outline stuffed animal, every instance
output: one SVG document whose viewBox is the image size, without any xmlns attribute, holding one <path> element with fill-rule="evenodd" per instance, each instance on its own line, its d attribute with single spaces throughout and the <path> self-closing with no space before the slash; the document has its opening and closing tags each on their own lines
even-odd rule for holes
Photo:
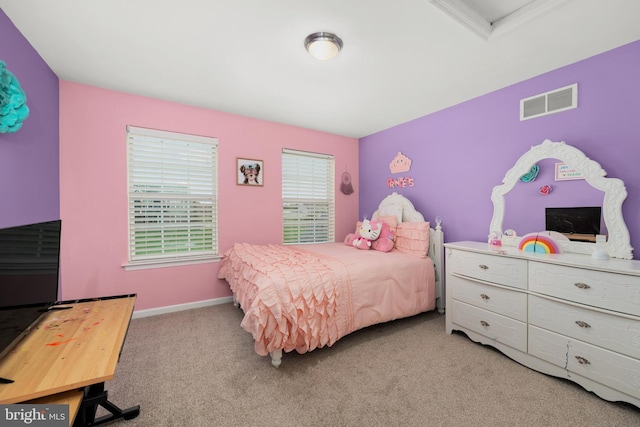
<svg viewBox="0 0 640 427">
<path fill-rule="evenodd" d="M 358 234 L 352 233 L 346 236 L 344 243 L 355 247 L 359 249 L 367 250 L 372 247 L 372 241 L 375 241 L 378 237 L 382 229 L 380 222 L 374 222 L 375 224 L 364 218 Z"/>
<path fill-rule="evenodd" d="M 391 251 L 394 247 L 393 232 L 387 223 L 383 221 L 372 221 L 372 224 L 377 223 L 381 223 L 380 233 L 377 239 L 372 242 L 372 248 L 378 251 L 385 252 Z"/>
</svg>

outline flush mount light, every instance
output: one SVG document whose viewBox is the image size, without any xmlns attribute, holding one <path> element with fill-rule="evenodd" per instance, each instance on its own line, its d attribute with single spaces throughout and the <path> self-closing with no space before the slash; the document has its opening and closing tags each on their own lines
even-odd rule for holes
<svg viewBox="0 0 640 427">
<path fill-rule="evenodd" d="M 327 60 L 331 59 L 337 55 L 343 46 L 342 40 L 334 34 L 326 32 L 318 32 L 307 36 L 304 43 L 305 47 L 312 57 L 321 60 Z"/>
</svg>

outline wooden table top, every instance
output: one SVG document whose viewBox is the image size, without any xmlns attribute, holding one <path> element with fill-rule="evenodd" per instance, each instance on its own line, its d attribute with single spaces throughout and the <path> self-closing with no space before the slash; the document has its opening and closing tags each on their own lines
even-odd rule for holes
<svg viewBox="0 0 640 427">
<path fill-rule="evenodd" d="M 43 404 L 47 405 L 54 404 L 64 404 L 69 406 L 69 426 L 73 426 L 76 417 L 84 396 L 84 392 L 81 390 L 74 390 L 36 399 L 34 399 L 23 403 L 32 404 Z"/>
<path fill-rule="evenodd" d="M 135 294 L 118 297 L 72 302 L 60 305 L 72 307 L 70 309 L 51 311 L 44 315 L 35 329 L 30 331 L 0 363 L 0 377 L 15 380 L 10 384 L 0 384 L 0 404 L 18 403 L 111 380 L 114 376 L 120 352 L 122 348 L 135 303 Z"/>
</svg>

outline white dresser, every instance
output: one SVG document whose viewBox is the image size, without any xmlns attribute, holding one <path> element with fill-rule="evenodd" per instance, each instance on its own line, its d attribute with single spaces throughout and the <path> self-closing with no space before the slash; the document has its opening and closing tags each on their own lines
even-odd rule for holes
<svg viewBox="0 0 640 427">
<path fill-rule="evenodd" d="M 487 243 L 475 242 L 445 243 L 446 287 L 446 330 L 449 334 L 454 330 L 463 331 L 474 341 L 493 346 L 517 362 L 544 373 L 569 379 L 607 400 L 628 402 L 640 408 L 640 261 L 619 259 L 599 260 L 583 254 L 535 254 L 521 251 L 513 247 L 504 247 L 499 250 L 491 249 Z"/>
</svg>

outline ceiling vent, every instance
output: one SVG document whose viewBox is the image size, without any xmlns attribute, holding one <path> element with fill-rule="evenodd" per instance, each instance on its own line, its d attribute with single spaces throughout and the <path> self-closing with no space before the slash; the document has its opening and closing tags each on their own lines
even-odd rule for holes
<svg viewBox="0 0 640 427">
<path fill-rule="evenodd" d="M 520 121 L 551 114 L 571 109 L 577 108 L 577 84 L 571 85 L 521 100 L 520 103 Z"/>
</svg>

